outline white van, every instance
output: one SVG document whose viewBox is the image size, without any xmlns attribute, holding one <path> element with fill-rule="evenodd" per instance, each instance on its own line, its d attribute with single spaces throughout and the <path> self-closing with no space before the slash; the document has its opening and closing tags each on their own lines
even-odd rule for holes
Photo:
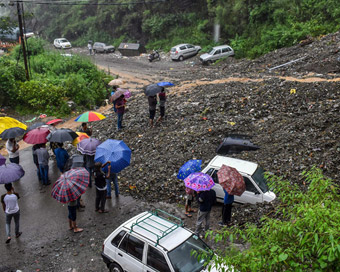
<svg viewBox="0 0 340 272">
<path fill-rule="evenodd" d="M 212 48 L 209 52 L 209 53 L 202 54 L 200 57 L 200 61 L 204 64 L 209 64 L 217 60 L 225 57 L 234 56 L 234 51 L 230 46 L 226 45 L 220 45 L 222 46 L 217 46 Z"/>
<path fill-rule="evenodd" d="M 223 203 L 225 193 L 224 192 L 222 187 L 219 183 L 218 179 L 217 172 L 223 164 L 234 168 L 242 175 L 246 185 L 246 191 L 240 196 L 235 196 L 233 201 L 240 203 L 248 203 L 253 204 L 258 203 L 269 202 L 273 201 L 276 197 L 275 193 L 269 191 L 266 181 L 263 175 L 264 171 L 255 163 L 247 161 L 224 156 L 216 155 L 203 170 L 202 172 L 208 174 L 214 179 L 215 185 L 212 189 L 216 192 L 217 201 Z"/>
</svg>

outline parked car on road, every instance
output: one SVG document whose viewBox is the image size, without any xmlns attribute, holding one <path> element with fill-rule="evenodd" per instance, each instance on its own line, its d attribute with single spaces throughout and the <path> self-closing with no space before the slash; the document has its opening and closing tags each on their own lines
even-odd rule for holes
<svg viewBox="0 0 340 272">
<path fill-rule="evenodd" d="M 107 45 L 104 43 L 99 42 L 95 42 L 93 46 L 93 49 L 94 53 L 113 53 L 115 51 L 115 47 L 111 45 Z"/>
<path fill-rule="evenodd" d="M 245 182 L 246 187 L 246 191 L 240 196 L 234 196 L 234 201 L 240 203 L 248 203 L 253 204 L 258 203 L 269 202 L 273 201 L 276 197 L 275 193 L 269 191 L 266 180 L 264 177 L 264 170 L 255 163 L 247 161 L 224 156 L 216 155 L 203 170 L 202 172 L 207 174 L 211 176 L 215 183 L 214 187 L 212 188 L 216 193 L 217 201 L 223 203 L 225 193 L 224 192 L 222 187 L 219 183 L 217 173 L 223 164 L 234 168 L 242 175 Z"/>
<path fill-rule="evenodd" d="M 193 56 L 197 54 L 201 49 L 201 47 L 200 46 L 196 46 L 189 44 L 180 44 L 171 48 L 170 52 L 170 56 L 172 60 L 179 60 L 181 61 L 185 59 Z"/>
<path fill-rule="evenodd" d="M 67 39 L 63 38 L 59 38 L 54 40 L 54 44 L 55 48 L 62 49 L 67 49 L 72 48 L 71 44 Z"/>
<path fill-rule="evenodd" d="M 137 271 L 144 272 L 154 272 L 158 271 L 165 272 L 191 272 L 208 271 L 204 264 L 208 259 L 199 259 L 192 254 L 193 250 L 200 252 L 206 252 L 212 257 L 213 253 L 207 244 L 191 231 L 183 227 L 183 223 L 181 219 L 160 210 L 156 210 L 153 212 L 144 212 L 127 221 L 120 226 L 107 237 L 103 244 L 103 248 L 102 257 L 110 271 L 121 272 L 126 271 L 133 272 Z M 216 268 L 212 267 L 210 271 L 217 272 Z"/>
<path fill-rule="evenodd" d="M 217 46 L 212 48 L 209 52 L 201 55 L 200 57 L 200 61 L 204 64 L 209 64 L 219 59 L 230 56 L 234 56 L 234 51 L 230 46 L 226 45 L 220 45 L 222 46 Z"/>
</svg>

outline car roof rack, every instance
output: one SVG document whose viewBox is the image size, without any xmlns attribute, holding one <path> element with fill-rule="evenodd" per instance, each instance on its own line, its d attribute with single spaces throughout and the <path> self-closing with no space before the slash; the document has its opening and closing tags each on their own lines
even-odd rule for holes
<svg viewBox="0 0 340 272">
<path fill-rule="evenodd" d="M 179 218 L 164 211 L 159 209 L 154 209 L 156 210 L 151 211 L 148 216 L 142 216 L 136 220 L 136 222 L 131 225 L 131 228 L 130 233 L 134 231 L 133 228 L 138 226 L 140 228 L 156 236 L 156 247 L 159 243 L 160 239 L 164 238 L 165 237 L 178 228 L 183 226 L 183 221 Z M 164 220 L 172 224 L 168 226 L 152 218 L 152 216 L 155 216 Z M 149 229 L 142 225 L 145 225 L 150 226 L 151 230 Z M 154 229 L 154 231 L 152 230 L 151 229 Z"/>
</svg>

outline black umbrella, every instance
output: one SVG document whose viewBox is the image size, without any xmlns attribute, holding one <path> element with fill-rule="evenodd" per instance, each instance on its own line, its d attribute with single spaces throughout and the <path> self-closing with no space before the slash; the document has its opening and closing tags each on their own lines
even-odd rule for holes
<svg viewBox="0 0 340 272">
<path fill-rule="evenodd" d="M 0 134 L 0 138 L 5 139 L 15 138 L 19 136 L 21 136 L 27 131 L 23 129 L 18 127 L 14 127 L 5 130 Z"/>
<path fill-rule="evenodd" d="M 161 92 L 164 88 L 163 87 L 156 84 L 152 84 L 147 86 L 146 85 L 144 92 L 147 96 L 152 96 L 156 95 L 156 94 Z"/>
<path fill-rule="evenodd" d="M 54 131 L 47 136 L 46 139 L 51 142 L 55 142 L 62 143 L 68 141 L 72 141 L 79 136 L 73 130 L 69 129 L 62 128 Z"/>
<path fill-rule="evenodd" d="M 46 123 L 40 122 L 36 122 L 38 123 L 35 123 L 28 127 L 26 132 L 28 132 L 34 129 L 38 128 L 42 126 L 47 126 Z"/>
</svg>

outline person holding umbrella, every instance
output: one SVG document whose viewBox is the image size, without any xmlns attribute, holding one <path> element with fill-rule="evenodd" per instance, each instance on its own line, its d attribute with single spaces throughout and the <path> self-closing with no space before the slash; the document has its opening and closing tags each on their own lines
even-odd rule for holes
<svg viewBox="0 0 340 272">
<path fill-rule="evenodd" d="M 58 148 L 55 149 L 56 160 L 57 162 L 57 166 L 61 173 L 64 173 L 65 167 L 66 164 L 68 159 L 69 159 L 69 155 L 67 151 L 63 148 L 63 143 L 58 143 Z"/>
<path fill-rule="evenodd" d="M 80 128 L 79 132 L 87 133 L 86 134 L 91 137 L 92 135 L 92 128 L 90 128 L 88 127 L 86 122 L 83 122 L 81 126 L 81 130 Z"/>
<path fill-rule="evenodd" d="M 9 155 L 9 159 L 11 163 L 14 163 L 19 164 L 19 145 L 17 143 L 15 138 L 10 138 L 6 143 L 6 148 Z"/>
<path fill-rule="evenodd" d="M 163 87 L 162 91 L 158 94 L 159 102 L 160 116 L 157 120 L 156 123 L 160 122 L 164 119 L 165 113 L 165 109 L 166 95 L 164 87 Z"/>
<path fill-rule="evenodd" d="M 152 128 L 154 124 L 153 124 L 156 111 L 157 99 L 156 95 L 152 95 L 154 96 L 148 96 L 149 112 L 149 126 Z"/>
<path fill-rule="evenodd" d="M 49 166 L 48 164 L 50 155 L 49 154 L 46 148 L 46 144 L 41 144 L 39 149 L 37 149 L 34 151 L 38 158 L 39 167 L 40 173 L 42 180 L 42 185 L 49 185 L 50 183 L 48 179 Z"/>
<path fill-rule="evenodd" d="M 11 239 L 11 235 L 10 228 L 12 218 L 14 218 L 15 226 L 15 230 L 16 238 L 21 237 L 19 236 L 23 233 L 19 231 L 19 227 L 20 211 L 18 204 L 19 194 L 15 192 L 12 183 L 8 183 L 4 185 L 7 191 L 7 193 L 1 196 L 1 200 L 2 206 L 6 216 L 6 231 L 7 237 L 6 244 L 10 243 Z"/>
<path fill-rule="evenodd" d="M 95 163 L 94 173 L 96 190 L 95 211 L 97 211 L 100 213 L 106 213 L 109 211 L 105 210 L 106 194 L 107 196 L 107 185 L 106 178 L 107 180 L 110 176 L 111 168 L 111 163 L 112 162 L 108 161 L 104 164 L 103 165 L 100 161 Z M 106 175 L 105 174 L 102 170 L 107 164 L 108 166 L 108 171 Z"/>
</svg>

